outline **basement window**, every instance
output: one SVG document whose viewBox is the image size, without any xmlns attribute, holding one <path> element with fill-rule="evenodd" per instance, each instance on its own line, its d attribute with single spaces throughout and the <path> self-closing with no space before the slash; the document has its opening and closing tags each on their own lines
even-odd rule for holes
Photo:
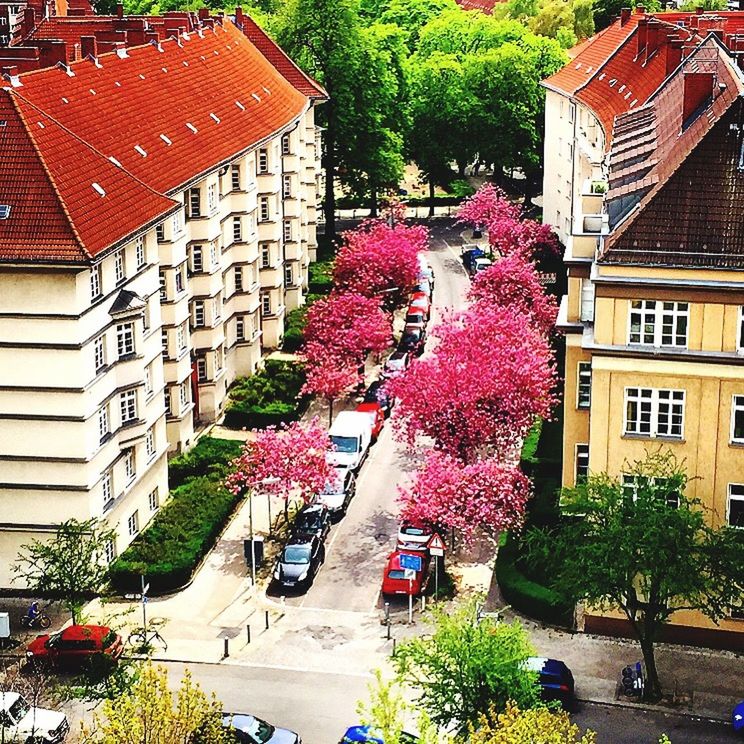
<svg viewBox="0 0 744 744">
<path fill-rule="evenodd" d="M 11 209 L 11 205 L 0 205 L 0 220 L 8 219 L 10 214 Z"/>
</svg>

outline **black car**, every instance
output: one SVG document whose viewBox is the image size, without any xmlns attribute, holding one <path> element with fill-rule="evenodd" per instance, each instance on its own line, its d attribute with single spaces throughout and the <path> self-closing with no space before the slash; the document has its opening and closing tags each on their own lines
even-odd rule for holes
<svg viewBox="0 0 744 744">
<path fill-rule="evenodd" d="M 291 536 L 280 554 L 275 567 L 273 575 L 274 580 L 285 587 L 295 588 L 305 588 L 311 583 L 324 560 L 325 554 L 323 543 L 316 535 L 311 535 L 296 533 Z"/>
<path fill-rule="evenodd" d="M 542 657 L 529 657 L 526 662 L 526 668 L 538 674 L 538 683 L 540 687 L 542 700 L 546 702 L 558 701 L 565 710 L 571 710 L 575 702 L 574 680 L 571 671 L 563 661 Z"/>
<path fill-rule="evenodd" d="M 382 381 L 377 380 L 377 381 L 372 382 L 365 393 L 363 402 L 368 403 L 378 403 L 383 411 L 386 417 L 390 414 L 392 408 L 393 402 L 390 396 L 386 393 Z"/>
<path fill-rule="evenodd" d="M 292 525 L 292 532 L 307 535 L 309 534 L 314 535 L 324 541 L 326 538 L 330 529 L 330 516 L 328 508 L 324 505 L 318 503 L 304 506 L 297 514 Z"/>
<path fill-rule="evenodd" d="M 425 342 L 425 333 L 422 329 L 414 327 L 405 328 L 398 345 L 398 350 L 419 356 L 423 353 Z"/>
</svg>

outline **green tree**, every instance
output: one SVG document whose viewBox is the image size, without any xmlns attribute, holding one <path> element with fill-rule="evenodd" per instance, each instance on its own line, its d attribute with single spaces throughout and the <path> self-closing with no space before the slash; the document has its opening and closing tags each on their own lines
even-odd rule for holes
<svg viewBox="0 0 744 744">
<path fill-rule="evenodd" d="M 600 610 L 619 609 L 625 614 L 640 644 L 646 668 L 645 700 L 654 701 L 661 697 L 661 687 L 655 660 L 655 645 L 669 619 L 680 610 L 697 610 L 716 621 L 725 616 L 731 606 L 740 602 L 744 592 L 744 532 L 727 526 L 711 527 L 719 519 L 704 509 L 699 499 L 685 496 L 688 481 L 684 469 L 670 452 L 659 451 L 624 467 L 626 482 L 603 473 L 591 474 L 585 482 L 565 492 L 567 514 L 581 516 L 576 519 L 568 519 L 552 530 L 531 529 L 526 536 L 527 559 L 545 569 L 545 576 L 554 576 L 554 588 L 571 600 L 583 600 Z"/>
<path fill-rule="evenodd" d="M 454 0 L 389 0 L 381 11 L 379 18 L 380 22 L 388 24 L 394 24 L 405 32 L 405 37 L 408 47 L 411 52 L 415 51 L 418 41 L 418 35 L 421 29 L 432 19 L 438 17 L 441 12 L 446 9 L 453 10 L 459 10 Z"/>
<path fill-rule="evenodd" d="M 517 621 L 511 624 L 497 622 L 490 618 L 478 618 L 476 600 L 472 600 L 452 610 L 437 607 L 426 618 L 433 631 L 428 635 L 404 641 L 398 645 L 393 661 L 399 680 L 418 692 L 417 702 L 435 724 L 447 727 L 454 724 L 463 732 L 481 716 L 504 710 L 509 700 L 515 700 L 521 708 L 539 706 L 539 692 L 535 674 L 525 669 L 524 662 L 532 652 L 526 633 Z"/>
<path fill-rule="evenodd" d="M 88 599 L 99 591 L 107 580 L 108 568 L 104 558 L 107 545 L 115 539 L 115 533 L 102 522 L 95 519 L 81 521 L 71 519 L 59 524 L 53 538 L 46 540 L 37 540 L 21 546 L 14 568 L 15 579 L 21 579 L 32 593 L 60 601 L 71 614 L 73 622 L 77 622 L 80 611 Z"/>
</svg>

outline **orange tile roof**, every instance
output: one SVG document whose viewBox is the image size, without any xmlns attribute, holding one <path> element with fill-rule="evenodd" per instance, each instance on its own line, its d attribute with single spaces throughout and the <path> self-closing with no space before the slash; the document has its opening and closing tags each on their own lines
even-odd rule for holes
<svg viewBox="0 0 744 744">
<path fill-rule="evenodd" d="M 148 188 L 21 97 L 15 89 L 4 88 L 0 93 L 0 150 L 3 154 L 0 182 L 0 204 L 10 205 L 9 218 L 0 220 L 0 260 L 81 262 L 92 257 L 151 222 L 175 210 L 177 203 Z"/>
<path fill-rule="evenodd" d="M 507 0 L 456 0 L 457 4 L 465 10 L 474 10 L 482 12 L 487 15 L 491 15 L 495 6 L 496 5 Z"/>
</svg>

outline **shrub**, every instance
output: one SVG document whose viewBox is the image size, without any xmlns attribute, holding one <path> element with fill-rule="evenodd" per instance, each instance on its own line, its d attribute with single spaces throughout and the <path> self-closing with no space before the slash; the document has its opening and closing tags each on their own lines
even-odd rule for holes
<svg viewBox="0 0 744 744">
<path fill-rule="evenodd" d="M 206 436 L 200 439 L 192 449 L 171 459 L 168 464 L 169 474 L 169 484 L 172 489 L 179 486 L 191 477 L 212 475 L 216 479 L 220 479 L 226 475 L 228 463 L 240 454 L 242 447 L 242 441 L 221 439 Z"/>
<path fill-rule="evenodd" d="M 320 294 L 308 294 L 305 299 L 305 305 L 294 309 L 287 314 L 285 320 L 285 330 L 282 345 L 283 351 L 292 353 L 298 351 L 304 342 L 304 331 L 306 323 L 306 315 L 309 308 L 314 302 L 325 295 Z"/>
<path fill-rule="evenodd" d="M 214 544 L 224 524 L 240 498 L 225 489 L 220 480 L 197 475 L 173 490 L 169 501 L 163 506 L 150 524 L 110 567 L 110 582 L 118 593 L 140 592 L 140 576 L 144 575 L 149 583 L 152 595 L 180 588 L 189 581 L 197 564 Z"/>
<path fill-rule="evenodd" d="M 320 259 L 309 265 L 309 272 L 308 287 L 309 293 L 314 294 L 326 295 L 333 289 L 333 281 L 332 277 L 334 264 L 334 257 L 324 259 Z"/>
</svg>

